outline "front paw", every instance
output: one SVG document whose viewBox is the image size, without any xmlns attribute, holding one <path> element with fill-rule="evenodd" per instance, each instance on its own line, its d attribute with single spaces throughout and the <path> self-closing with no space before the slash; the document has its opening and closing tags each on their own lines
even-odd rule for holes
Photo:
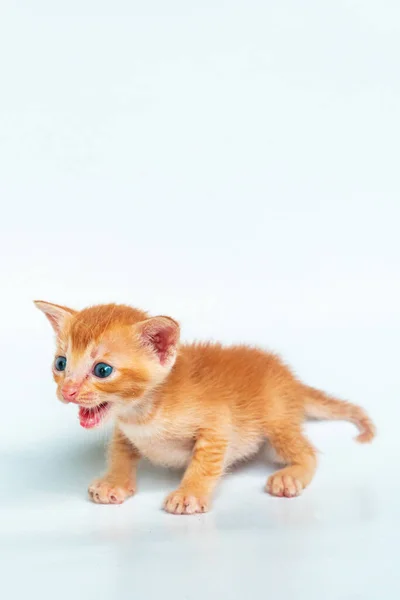
<svg viewBox="0 0 400 600">
<path fill-rule="evenodd" d="M 126 499 L 134 494 L 135 490 L 133 482 L 119 482 L 106 476 L 106 477 L 98 479 L 92 482 L 88 489 L 89 497 L 93 502 L 103 504 L 122 504 Z"/>
<path fill-rule="evenodd" d="M 172 514 L 188 514 L 203 513 L 208 511 L 208 500 L 205 496 L 201 497 L 187 490 L 180 490 L 178 489 L 167 496 L 163 506 L 164 510 Z"/>
</svg>

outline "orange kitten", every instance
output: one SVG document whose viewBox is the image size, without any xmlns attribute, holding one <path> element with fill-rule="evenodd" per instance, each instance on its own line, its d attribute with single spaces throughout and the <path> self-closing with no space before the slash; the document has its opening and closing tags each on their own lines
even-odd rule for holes
<svg viewBox="0 0 400 600">
<path fill-rule="evenodd" d="M 321 419 L 344 419 L 353 422 L 359 429 L 358 442 L 369 442 L 375 435 L 374 425 L 362 409 L 352 404 L 340 401 L 299 381 L 276 355 L 245 346 L 222 347 L 218 344 L 179 345 L 179 324 L 165 316 L 151 317 L 139 310 L 115 304 L 96 306 L 79 311 L 37 300 L 36 306 L 45 313 L 57 335 L 57 349 L 53 369 L 58 398 L 63 402 L 78 404 L 80 423 L 84 428 L 93 428 L 111 416 L 116 423 L 110 447 L 108 472 L 89 486 L 89 494 L 95 503 L 121 503 L 136 491 L 136 466 L 141 456 L 168 467 L 187 467 L 180 486 L 165 499 L 164 509 L 174 514 L 189 514 L 207 511 L 213 491 L 220 477 L 230 465 L 253 456 L 267 439 L 274 453 L 276 460 L 286 466 L 269 477 L 265 488 L 271 495 L 290 497 L 298 496 L 312 479 L 316 468 L 316 451 L 301 430 L 306 417 Z"/>
</svg>

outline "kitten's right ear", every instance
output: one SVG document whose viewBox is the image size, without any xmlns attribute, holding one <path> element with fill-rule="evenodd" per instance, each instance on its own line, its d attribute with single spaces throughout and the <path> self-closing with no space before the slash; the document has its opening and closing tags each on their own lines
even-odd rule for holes
<svg viewBox="0 0 400 600">
<path fill-rule="evenodd" d="M 66 321 L 77 312 L 75 310 L 65 307 L 43 301 L 37 300 L 33 302 L 37 308 L 43 312 L 49 321 L 57 335 L 64 328 Z"/>
<path fill-rule="evenodd" d="M 161 364 L 165 367 L 172 359 L 175 360 L 177 347 L 179 340 L 180 331 L 179 324 L 171 318 L 166 316 L 156 316 L 148 319 L 139 323 L 136 327 L 139 331 L 140 338 L 143 344 L 152 350 L 157 356 Z"/>
</svg>

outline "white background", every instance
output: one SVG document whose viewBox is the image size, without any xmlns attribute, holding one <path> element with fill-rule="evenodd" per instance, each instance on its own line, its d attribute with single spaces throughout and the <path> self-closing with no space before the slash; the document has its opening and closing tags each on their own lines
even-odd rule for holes
<svg viewBox="0 0 400 600">
<path fill-rule="evenodd" d="M 398 460 L 400 291 L 399 195 L 400 9 L 396 0 L 280 1 L 129 1 L 6 2 L 0 8 L 0 213 L 1 289 L 0 299 L 2 412 L 0 421 L 2 590 L 7 598 L 115 598 L 120 594 L 142 599 L 160 595 L 178 599 L 268 597 L 336 600 L 397 598 L 400 588 L 396 563 L 400 525 Z M 377 423 L 380 437 L 369 448 L 354 444 L 351 424 L 313 424 L 308 431 L 321 451 L 320 468 L 312 485 L 299 500 L 272 499 L 261 492 L 270 468 L 262 459 L 229 475 L 220 487 L 212 513 L 199 517 L 174 517 L 160 512 L 161 500 L 177 483 L 179 475 L 146 465 L 142 468 L 139 495 L 121 507 L 95 506 L 86 501 L 86 485 L 102 471 L 105 433 L 80 430 L 75 410 L 57 403 L 50 374 L 53 346 L 51 327 L 32 305 L 34 297 L 80 308 L 92 303 L 119 301 L 177 318 L 182 323 L 183 337 L 257 343 L 281 352 L 304 380 L 366 406 Z"/>
</svg>

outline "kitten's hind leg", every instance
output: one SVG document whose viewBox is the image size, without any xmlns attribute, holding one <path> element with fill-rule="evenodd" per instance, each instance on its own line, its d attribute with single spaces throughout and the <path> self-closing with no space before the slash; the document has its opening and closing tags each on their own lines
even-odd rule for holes
<svg viewBox="0 0 400 600">
<path fill-rule="evenodd" d="M 274 473 L 268 478 L 266 486 L 266 491 L 272 495 L 282 497 L 291 497 L 298 496 L 302 491 L 311 481 L 314 475 L 317 463 L 315 450 L 302 432 L 300 426 L 287 420 L 283 420 L 278 422 L 269 423 L 266 428 L 268 440 L 272 447 L 279 457 L 280 461 L 286 463 L 288 466 Z"/>
<path fill-rule="evenodd" d="M 281 456 L 280 456 L 272 445 L 267 441 L 264 451 L 264 455 L 267 462 L 277 466 L 280 467 L 286 466 L 288 464 L 286 460 Z"/>
</svg>

